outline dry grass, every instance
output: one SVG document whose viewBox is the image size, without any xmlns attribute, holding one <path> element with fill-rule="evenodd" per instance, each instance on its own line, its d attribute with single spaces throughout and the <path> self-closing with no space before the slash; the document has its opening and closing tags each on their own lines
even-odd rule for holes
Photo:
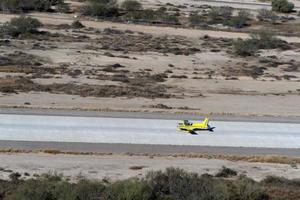
<svg viewBox="0 0 300 200">
<path fill-rule="evenodd" d="M 216 159 L 233 161 L 233 162 L 237 161 L 254 162 L 266 163 L 289 164 L 293 163 L 296 164 L 300 164 L 300 157 L 292 157 L 272 155 L 262 155 L 264 156 L 256 155 L 252 156 L 234 155 L 207 154 L 199 153 L 174 154 L 151 154 L 145 153 L 139 154 L 126 152 L 128 153 L 117 154 L 109 152 L 85 152 L 69 151 L 65 151 L 54 149 L 47 149 L 27 150 L 8 148 L 5 149 L 0 149 L 0 153 L 43 153 L 56 155 L 60 154 L 73 155 L 87 155 L 104 156 L 111 155 L 134 156 L 141 156 L 154 158 L 155 157 L 164 157 L 183 158 L 206 159 Z"/>
<path fill-rule="evenodd" d="M 146 166 L 133 166 L 129 167 L 129 169 L 134 170 L 143 170 L 141 169 L 148 167 Z"/>
</svg>

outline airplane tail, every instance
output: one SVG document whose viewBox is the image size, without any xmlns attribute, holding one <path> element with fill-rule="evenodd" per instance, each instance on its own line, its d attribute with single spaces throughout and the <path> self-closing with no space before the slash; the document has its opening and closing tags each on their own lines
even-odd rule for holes
<svg viewBox="0 0 300 200">
<path fill-rule="evenodd" d="M 202 125 L 205 125 L 203 126 L 208 127 L 209 120 L 210 119 L 206 118 L 202 121 Z"/>
</svg>

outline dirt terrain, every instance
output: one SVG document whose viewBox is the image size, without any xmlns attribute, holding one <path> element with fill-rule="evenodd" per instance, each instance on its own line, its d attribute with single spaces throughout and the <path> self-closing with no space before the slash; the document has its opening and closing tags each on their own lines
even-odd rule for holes
<svg viewBox="0 0 300 200">
<path fill-rule="evenodd" d="M 212 159 L 180 158 L 168 157 L 155 158 L 144 157 L 111 155 L 103 156 L 60 155 L 38 154 L 31 153 L 29 154 L 0 154 L 1 161 L 0 168 L 0 179 L 8 179 L 9 174 L 13 172 L 18 172 L 21 174 L 27 173 L 27 176 L 23 176 L 22 178 L 36 177 L 44 173 L 52 173 L 63 174 L 64 176 L 72 181 L 77 181 L 80 179 L 85 178 L 99 180 L 120 180 L 132 177 L 141 177 L 151 170 L 163 170 L 168 167 L 179 167 L 189 171 L 201 174 L 207 173 L 214 175 L 224 166 L 237 170 L 239 175 L 246 175 L 249 177 L 259 181 L 269 175 L 282 176 L 291 179 L 296 178 L 300 178 L 299 170 L 293 165 L 283 164 L 261 163 L 256 162 L 252 163 L 241 161 L 233 162 L 231 161 Z"/>
<path fill-rule="evenodd" d="M 249 38 L 249 34 L 244 31 L 236 31 L 209 30 L 139 24 L 121 23 L 98 20 L 72 14 L 46 13 L 29 13 L 29 15 L 40 20 L 44 25 L 40 30 L 45 33 L 29 37 L 2 39 L 0 43 L 1 47 L 0 56 L 0 107 L 58 108 L 96 110 L 141 111 L 187 112 L 186 113 L 274 116 L 299 116 L 300 110 L 299 102 L 300 98 L 300 38 L 293 36 L 278 36 L 283 40 L 287 42 L 284 48 L 260 50 L 257 55 L 245 57 L 239 56 L 234 53 L 234 42 L 239 38 Z M 17 14 L 0 14 L 0 21 L 4 24 Z M 70 26 L 76 16 L 85 27 L 80 29 Z M 73 6 L 81 6 L 80 2 L 68 1 Z M 148 1 L 144 1 L 144 5 L 150 5 Z M 167 2 L 154 2 L 162 4 Z"/>
</svg>

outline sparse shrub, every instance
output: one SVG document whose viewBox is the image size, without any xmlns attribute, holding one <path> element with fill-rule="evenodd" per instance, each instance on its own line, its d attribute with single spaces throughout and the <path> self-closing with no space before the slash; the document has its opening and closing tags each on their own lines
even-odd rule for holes
<svg viewBox="0 0 300 200">
<path fill-rule="evenodd" d="M 294 4 L 290 2 L 289 2 L 286 0 L 272 0 L 272 10 L 278 12 L 287 13 L 292 12 L 294 8 Z"/>
<path fill-rule="evenodd" d="M 277 38 L 274 37 L 272 33 L 268 32 L 261 32 L 258 34 L 253 34 L 250 39 L 242 40 L 238 40 L 234 43 L 234 47 L 237 54 L 239 55 L 246 56 L 250 56 L 255 54 L 259 49 L 263 49 L 288 48 L 288 46 L 286 42 Z"/>
<path fill-rule="evenodd" d="M 88 200 L 103 199 L 102 196 L 104 196 L 105 187 L 102 183 L 98 182 L 91 181 L 85 180 L 81 180 L 78 184 L 77 183 L 75 188 L 73 185 L 73 198 L 68 198 L 70 199 L 83 200 Z M 62 199 L 67 199 L 68 197 L 69 196 L 64 196 L 66 197 Z"/>
<path fill-rule="evenodd" d="M 162 20 L 164 23 L 177 24 L 179 23 L 179 20 L 177 16 L 175 15 L 173 15 L 167 14 L 163 16 L 162 19 Z"/>
<path fill-rule="evenodd" d="M 76 70 L 69 71 L 68 74 L 70 76 L 73 78 L 76 78 L 82 74 L 82 71 L 79 69 L 74 69 Z"/>
<path fill-rule="evenodd" d="M 13 12 L 17 12 L 24 11 L 22 12 L 31 11 L 51 11 L 51 6 L 58 5 L 63 5 L 65 1 L 61 0 L 1 0 L 0 3 L 0 10 L 7 10 Z"/>
<path fill-rule="evenodd" d="M 59 3 L 55 6 L 57 11 L 63 13 L 70 13 L 70 8 L 68 4 L 63 2 L 62 2 L 60 3 Z"/>
<path fill-rule="evenodd" d="M 157 105 L 153 105 L 149 106 L 152 108 L 163 109 L 172 109 L 173 107 L 165 105 L 166 104 L 155 104 Z"/>
<path fill-rule="evenodd" d="M 14 182 L 18 181 L 21 176 L 21 174 L 17 172 L 14 172 L 9 175 L 10 180 Z"/>
<path fill-rule="evenodd" d="M 110 0 L 79 0 L 82 2 L 98 3 L 105 4 L 109 4 L 110 2 Z"/>
<path fill-rule="evenodd" d="M 169 78 L 173 78 L 184 79 L 189 78 L 185 75 L 173 75 Z"/>
<path fill-rule="evenodd" d="M 55 175 L 45 175 L 35 180 L 31 179 L 25 182 L 11 195 L 11 199 L 16 200 L 53 200 L 62 199 L 90 200 L 101 198 L 101 196 L 105 188 L 103 184 L 90 181 L 81 181 L 75 185 L 62 180 Z"/>
<path fill-rule="evenodd" d="M 116 81 L 120 82 L 127 83 L 129 82 L 129 78 L 124 74 L 115 74 L 111 77 L 111 81 Z"/>
<path fill-rule="evenodd" d="M 280 18 L 275 14 L 275 13 L 270 10 L 264 9 L 260 9 L 258 12 L 257 19 L 261 21 L 268 21 L 274 23 Z"/>
<path fill-rule="evenodd" d="M 189 22 L 191 26 L 199 26 L 205 24 L 206 24 L 205 21 L 205 20 L 201 15 L 197 14 L 191 14 L 189 17 Z"/>
<path fill-rule="evenodd" d="M 138 165 L 140 166 L 132 166 L 128 168 L 131 170 L 141 170 L 147 166 L 142 166 Z"/>
<path fill-rule="evenodd" d="M 166 12 L 162 9 L 154 10 L 150 9 L 146 9 L 142 11 L 133 11 L 126 13 L 123 17 L 124 20 L 128 20 L 140 22 L 150 22 L 161 23 L 178 24 L 179 22 L 179 20 L 177 16 Z"/>
<path fill-rule="evenodd" d="M 286 48 L 287 44 L 288 43 L 284 41 L 275 37 L 272 32 L 262 31 L 261 32 L 257 34 L 251 35 L 251 39 L 258 44 L 258 49 L 269 49 L 282 48 Z"/>
<path fill-rule="evenodd" d="M 226 6 L 223 6 L 219 7 L 214 7 L 210 10 L 208 14 L 213 20 L 220 19 L 228 19 L 232 16 L 233 8 Z"/>
<path fill-rule="evenodd" d="M 173 200 L 247 200 L 299 199 L 299 194 L 300 180 L 290 180 L 280 177 L 269 176 L 259 183 L 245 176 L 240 176 L 236 179 L 227 179 L 217 178 L 209 174 L 204 174 L 200 176 L 195 173 L 191 173 L 178 168 L 168 168 L 164 171 L 154 171 L 148 172 L 146 176 L 142 178 L 132 178 L 120 181 L 116 181 L 112 183 L 106 179 L 99 181 L 92 181 L 83 179 L 76 183 L 71 183 L 64 180 L 61 175 L 53 174 L 33 175 L 35 179 L 11 181 L 0 180 L 0 199 L 19 200 L 107 200 Z M 146 166 L 133 166 L 129 168 L 135 170 L 139 170 Z"/>
<path fill-rule="evenodd" d="M 42 24 L 36 19 L 29 17 L 19 16 L 21 17 L 16 18 L 12 18 L 10 22 L 5 23 L 1 28 L 1 33 L 5 35 L 9 35 L 15 37 L 16 37 L 23 34 L 31 34 L 36 33 L 38 32 L 38 28 L 42 26 Z"/>
<path fill-rule="evenodd" d="M 163 82 L 166 80 L 164 79 L 169 77 L 164 73 L 157 73 L 159 74 L 154 74 L 149 76 L 149 79 L 154 81 L 157 82 Z"/>
<path fill-rule="evenodd" d="M 237 175 L 237 172 L 235 170 L 228 168 L 224 166 L 223 166 L 221 170 L 214 176 L 219 177 L 226 177 L 224 178 L 228 177 L 235 176 Z"/>
<path fill-rule="evenodd" d="M 146 183 L 145 181 L 134 178 L 133 179 L 129 179 L 124 181 L 121 181 L 114 183 L 108 187 L 105 193 L 105 198 L 108 199 L 116 200 L 120 199 L 125 200 L 143 200 L 150 199 L 151 195 L 151 192 L 149 187 Z"/>
<path fill-rule="evenodd" d="M 224 20 L 224 25 L 228 25 L 236 28 L 243 28 L 243 27 L 248 25 L 248 23 L 247 23 L 250 17 L 250 13 L 248 11 L 242 10 L 243 11 L 239 11 L 237 16 L 232 17 L 229 19 L 225 21 Z"/>
<path fill-rule="evenodd" d="M 157 20 L 158 18 L 157 11 L 149 9 L 146 9 L 141 12 L 130 12 L 128 13 L 123 17 L 127 20 L 133 20 L 133 21 L 137 20 L 141 20 L 148 21 Z"/>
<path fill-rule="evenodd" d="M 298 167 L 297 162 L 293 161 L 292 160 L 289 164 L 292 168 L 297 169 Z M 296 76 L 290 75 L 288 78 L 287 76 L 288 79 L 291 78 L 290 76 L 293 76 L 293 78 L 296 78 Z"/>
<path fill-rule="evenodd" d="M 235 193 L 234 197 L 229 198 L 231 199 L 248 200 L 269 200 L 269 196 L 265 193 L 258 183 L 249 178 L 243 177 L 235 183 L 235 188 L 236 190 L 233 194 Z"/>
<path fill-rule="evenodd" d="M 39 1 L 34 1 L 34 10 L 39 11 L 50 11 L 51 9 L 51 2 L 48 0 L 37 0 Z"/>
<path fill-rule="evenodd" d="M 142 5 L 139 1 L 133 0 L 126 0 L 122 2 L 121 7 L 123 9 L 129 11 L 135 11 L 142 10 Z"/>
<path fill-rule="evenodd" d="M 84 28 L 85 26 L 78 20 L 74 20 L 71 25 L 71 27 L 77 29 Z"/>
<path fill-rule="evenodd" d="M 119 16 L 119 12 L 118 8 L 108 3 L 103 3 L 105 2 L 100 1 L 100 3 L 96 1 L 90 1 L 80 9 L 83 15 L 94 16 L 92 17 L 108 18 L 117 17 Z"/>
<path fill-rule="evenodd" d="M 262 183 L 276 186 L 282 186 L 280 187 L 287 186 L 300 187 L 300 179 L 298 179 L 290 180 L 283 177 L 269 176 L 268 176 L 264 179 L 263 179 Z"/>
<path fill-rule="evenodd" d="M 255 54 L 258 49 L 257 50 L 257 46 L 256 44 L 252 42 L 253 41 L 249 39 L 245 40 L 239 39 L 234 43 L 235 52 L 239 55 L 244 56 L 250 56 Z"/>
<path fill-rule="evenodd" d="M 147 174 L 145 179 L 150 188 L 152 192 L 152 199 L 177 199 L 194 200 L 192 199 L 205 200 L 209 199 L 212 200 L 223 200 L 227 199 L 227 192 L 225 184 L 220 181 L 211 179 L 210 177 L 200 177 L 194 173 L 189 173 L 177 168 L 168 168 L 163 172 L 161 171 L 151 172 Z"/>
</svg>

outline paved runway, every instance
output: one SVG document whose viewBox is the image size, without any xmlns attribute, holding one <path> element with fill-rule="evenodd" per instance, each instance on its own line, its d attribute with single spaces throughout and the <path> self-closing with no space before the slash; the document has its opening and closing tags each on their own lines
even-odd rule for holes
<svg viewBox="0 0 300 200">
<path fill-rule="evenodd" d="M 211 125 L 216 127 L 215 132 L 201 132 L 197 135 L 193 135 L 177 131 L 176 128 L 177 120 L 153 119 L 110 118 L 92 117 L 74 117 L 60 116 L 0 114 L 0 140 L 26 141 L 55 142 L 103 143 L 140 144 L 167 145 L 184 145 L 226 147 L 252 147 L 275 148 L 300 148 L 300 124 L 292 123 L 270 123 L 248 122 L 237 122 L 219 121 L 211 122 Z"/>
</svg>

